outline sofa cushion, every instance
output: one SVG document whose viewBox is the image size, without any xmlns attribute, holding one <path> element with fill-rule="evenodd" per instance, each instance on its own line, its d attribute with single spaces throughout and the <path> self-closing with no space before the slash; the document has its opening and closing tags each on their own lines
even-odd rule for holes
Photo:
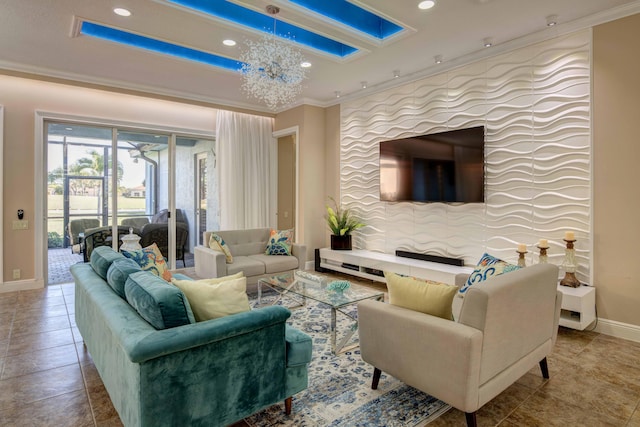
<svg viewBox="0 0 640 427">
<path fill-rule="evenodd" d="M 107 282 L 121 298 L 125 298 L 125 284 L 130 274 L 137 272 L 142 271 L 141 267 L 133 260 L 128 258 L 124 258 L 114 260 L 107 271 Z"/>
<path fill-rule="evenodd" d="M 224 253 L 227 263 L 229 264 L 233 263 L 233 256 L 229 248 L 224 239 L 217 234 L 213 232 L 210 237 L 209 243 L 209 247 L 214 250 L 220 251 L 220 252 Z"/>
<path fill-rule="evenodd" d="M 284 272 L 284 271 L 297 269 L 299 265 L 298 259 L 293 256 L 279 256 L 260 254 L 248 256 L 253 260 L 257 261 L 263 264 L 266 275 L 267 274 Z"/>
<path fill-rule="evenodd" d="M 291 255 L 291 247 L 293 243 L 293 237 L 294 229 L 289 229 L 287 230 L 271 230 L 269 239 L 265 253 L 267 255 Z"/>
<path fill-rule="evenodd" d="M 180 289 L 148 271 L 142 271 L 130 274 L 125 284 L 125 293 L 127 302 L 148 322 L 156 329 L 165 329 L 194 323 L 195 319 L 187 298 Z"/>
<path fill-rule="evenodd" d="M 247 256 L 235 256 L 233 264 L 227 264 L 227 274 L 233 274 L 243 272 L 246 277 L 262 275 L 266 272 L 265 268 L 265 264 L 261 261 Z"/>
<path fill-rule="evenodd" d="M 205 280 L 195 281 L 190 281 L 174 280 L 173 283 L 185 293 L 191 305 L 196 321 L 203 321 L 222 317 L 233 314 L 240 313 L 251 310 L 246 292 L 246 277 L 241 277 L 215 283 L 209 283 Z"/>
<path fill-rule="evenodd" d="M 124 258 L 123 255 L 115 251 L 109 246 L 99 246 L 92 251 L 90 258 L 90 264 L 94 271 L 105 280 L 107 279 L 107 273 L 110 266 L 113 261 Z"/>
<path fill-rule="evenodd" d="M 443 283 L 411 277 L 404 277 L 394 273 L 388 272 L 384 273 L 386 279 L 389 295 L 389 303 L 398 306 L 447 319 L 453 319 L 452 312 L 452 302 L 458 290 L 456 286 L 448 285 Z"/>
<path fill-rule="evenodd" d="M 458 296 L 463 297 L 471 286 L 476 285 L 485 281 L 489 278 L 520 269 L 520 267 L 502 260 L 486 253 L 485 253 L 479 261 L 476 267 L 467 280 L 459 289 Z"/>
<path fill-rule="evenodd" d="M 160 250 L 157 245 L 154 243 L 140 250 L 130 251 L 123 251 L 123 255 L 134 260 L 135 262 L 139 264 L 142 269 L 162 278 L 167 281 L 171 281 L 171 275 L 166 262 Z"/>
<path fill-rule="evenodd" d="M 259 229 L 231 230 L 225 231 L 218 231 L 217 234 L 224 239 L 235 259 L 236 256 L 246 256 L 260 253 L 264 253 L 266 247 L 269 239 L 270 232 L 270 228 L 261 228 Z"/>
</svg>

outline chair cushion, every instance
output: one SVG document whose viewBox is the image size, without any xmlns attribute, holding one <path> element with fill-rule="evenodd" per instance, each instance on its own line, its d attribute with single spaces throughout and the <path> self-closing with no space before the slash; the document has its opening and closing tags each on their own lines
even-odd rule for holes
<svg viewBox="0 0 640 427">
<path fill-rule="evenodd" d="M 127 302 L 148 322 L 156 329 L 165 329 L 189 324 L 195 321 L 188 299 L 180 289 L 148 271 L 141 271 L 129 275 L 125 285 L 125 293 Z"/>
<path fill-rule="evenodd" d="M 229 264 L 233 263 L 233 257 L 229 248 L 224 239 L 215 233 L 212 233 L 209 242 L 209 246 L 211 249 L 219 251 L 224 253 L 226 258 L 226 262 Z"/>
<path fill-rule="evenodd" d="M 90 264 L 94 271 L 101 277 L 106 280 L 109 267 L 110 267 L 113 261 L 124 258 L 123 255 L 115 251 L 109 246 L 99 246 L 91 252 L 90 260 Z"/>
<path fill-rule="evenodd" d="M 447 319 L 453 319 L 452 312 L 452 302 L 458 290 L 456 286 L 449 285 L 442 283 L 411 277 L 405 277 L 389 272 L 384 273 L 387 283 L 390 304 L 431 315 Z"/>
<path fill-rule="evenodd" d="M 277 231 L 279 230 L 271 230 L 269 239 L 265 253 L 267 255 L 291 255 L 291 247 L 293 243 L 293 229 Z"/>
<path fill-rule="evenodd" d="M 203 321 L 222 317 L 233 314 L 244 312 L 250 310 L 248 299 L 246 292 L 246 277 L 235 278 L 217 283 L 210 283 L 206 281 L 174 280 L 171 282 L 183 291 L 187 297 L 194 313 L 196 321 Z"/>
<path fill-rule="evenodd" d="M 479 261 L 476 267 L 467 280 L 459 289 L 458 296 L 463 297 L 471 286 L 476 285 L 485 281 L 489 278 L 520 269 L 520 267 L 502 260 L 486 253 L 485 253 Z"/>
<path fill-rule="evenodd" d="M 249 258 L 264 265 L 264 273 L 268 274 L 284 272 L 284 271 L 297 269 L 299 265 L 299 262 L 297 258 L 293 256 L 279 256 L 260 254 L 255 255 L 250 255 Z"/>
<path fill-rule="evenodd" d="M 142 271 L 141 267 L 133 260 L 128 258 L 115 259 L 111 264 L 107 272 L 107 282 L 121 298 L 125 298 L 125 285 L 129 275 L 136 272 Z"/>
<path fill-rule="evenodd" d="M 167 281 L 171 281 L 171 273 L 168 268 L 167 264 L 160 250 L 155 243 L 140 250 L 130 251 L 123 251 L 123 255 L 134 260 L 142 269 L 162 278 Z"/>
</svg>

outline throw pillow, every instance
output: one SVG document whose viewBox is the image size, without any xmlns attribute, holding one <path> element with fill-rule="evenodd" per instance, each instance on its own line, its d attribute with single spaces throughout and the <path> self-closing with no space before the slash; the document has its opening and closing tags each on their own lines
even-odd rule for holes
<svg viewBox="0 0 640 427">
<path fill-rule="evenodd" d="M 293 243 L 293 236 L 294 230 L 292 229 L 278 231 L 271 229 L 270 235 L 265 254 L 270 255 L 291 255 L 291 247 Z"/>
<path fill-rule="evenodd" d="M 179 277 L 175 277 L 171 279 L 172 283 L 177 286 L 183 282 L 196 283 L 206 285 L 211 285 L 218 284 L 222 282 L 226 282 L 231 280 L 243 278 L 245 274 L 241 271 L 231 275 L 221 277 L 205 279 L 193 280 L 189 278 L 181 279 Z"/>
<path fill-rule="evenodd" d="M 129 275 L 133 273 L 141 271 L 141 267 L 133 260 L 129 258 L 124 257 L 113 261 L 107 272 L 107 282 L 121 298 L 125 298 L 125 285 Z"/>
<path fill-rule="evenodd" d="M 222 317 L 251 310 L 246 292 L 246 278 L 242 277 L 212 284 L 207 284 L 200 281 L 178 280 L 173 281 L 174 285 L 183 291 L 189 301 L 195 317 L 196 321 L 203 321 Z"/>
<path fill-rule="evenodd" d="M 91 254 L 90 259 L 90 264 L 94 271 L 101 277 L 106 280 L 108 270 L 111 265 L 115 260 L 124 258 L 122 254 L 115 251 L 109 246 L 99 246 L 94 249 Z"/>
<path fill-rule="evenodd" d="M 181 290 L 175 286 L 148 272 L 140 271 L 129 275 L 124 288 L 127 302 L 148 322 L 156 329 L 165 329 L 190 324 L 196 322 L 187 298 Z"/>
<path fill-rule="evenodd" d="M 489 278 L 513 271 L 518 269 L 521 267 L 509 263 L 486 253 L 485 253 L 479 261 L 476 267 L 465 283 L 460 289 L 458 295 L 463 298 L 470 287 L 476 285 L 485 281 Z"/>
<path fill-rule="evenodd" d="M 155 243 L 140 250 L 130 251 L 122 251 L 122 253 L 125 257 L 133 259 L 143 270 L 149 271 L 155 275 L 160 277 L 169 282 L 172 277 L 165 260 L 161 252 Z"/>
<path fill-rule="evenodd" d="M 212 232 L 209 242 L 209 246 L 211 249 L 219 251 L 224 253 L 226 258 L 226 262 L 229 264 L 233 263 L 233 257 L 229 248 L 222 237 Z"/>
<path fill-rule="evenodd" d="M 453 320 L 452 309 L 452 303 L 458 289 L 456 286 L 446 284 L 428 280 L 411 277 L 404 277 L 394 273 L 386 272 L 384 274 L 386 279 L 389 295 L 389 303 L 401 307 L 450 320 Z"/>
</svg>

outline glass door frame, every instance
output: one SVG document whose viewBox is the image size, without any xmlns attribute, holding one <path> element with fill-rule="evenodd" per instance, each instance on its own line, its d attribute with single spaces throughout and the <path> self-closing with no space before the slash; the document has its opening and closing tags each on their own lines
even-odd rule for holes
<svg viewBox="0 0 640 427">
<path fill-rule="evenodd" d="M 46 122 L 52 121 L 80 125 L 106 127 L 112 128 L 112 157 L 117 149 L 117 132 L 123 130 L 137 132 L 144 132 L 164 134 L 169 136 L 168 168 L 169 196 L 168 209 L 170 213 L 169 221 L 169 268 L 176 269 L 175 251 L 176 237 L 175 229 L 176 219 L 175 193 L 176 177 L 175 162 L 177 137 L 181 137 L 215 140 L 215 133 L 182 128 L 140 123 L 128 122 L 114 119 L 110 120 L 41 111 L 35 111 L 35 194 L 34 233 L 35 237 L 34 264 L 35 281 L 37 285 L 46 286 L 48 278 L 47 239 L 47 197 L 46 199 L 48 146 L 46 135 Z M 112 189 L 117 189 L 117 165 L 117 153 L 112 161 L 111 182 Z M 117 218 L 117 197 L 112 197 L 111 209 L 113 213 Z M 112 233 L 117 236 L 117 220 L 112 220 Z M 112 244 L 117 251 L 117 240 Z"/>
</svg>

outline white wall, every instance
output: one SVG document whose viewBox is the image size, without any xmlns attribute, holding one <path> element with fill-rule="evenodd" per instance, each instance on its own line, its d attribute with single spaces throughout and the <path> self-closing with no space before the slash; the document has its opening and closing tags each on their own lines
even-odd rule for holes
<svg viewBox="0 0 640 427">
<path fill-rule="evenodd" d="M 529 246 L 528 263 L 537 262 L 537 243 L 541 237 L 550 241 L 549 261 L 560 265 L 564 256 L 564 231 L 573 230 L 577 238 L 578 278 L 589 282 L 591 243 L 591 204 L 590 55 L 591 31 L 582 31 L 577 33 L 497 56 L 396 88 L 343 104 L 341 111 L 341 201 L 362 217 L 368 226 L 356 235 L 355 245 L 360 248 L 390 253 L 400 249 L 464 258 L 467 264 L 475 264 L 485 251 L 513 262 L 517 260 L 516 245 L 523 242 Z M 379 141 L 480 125 L 486 126 L 485 167 L 485 204 L 401 203 L 379 202 Z"/>
</svg>

